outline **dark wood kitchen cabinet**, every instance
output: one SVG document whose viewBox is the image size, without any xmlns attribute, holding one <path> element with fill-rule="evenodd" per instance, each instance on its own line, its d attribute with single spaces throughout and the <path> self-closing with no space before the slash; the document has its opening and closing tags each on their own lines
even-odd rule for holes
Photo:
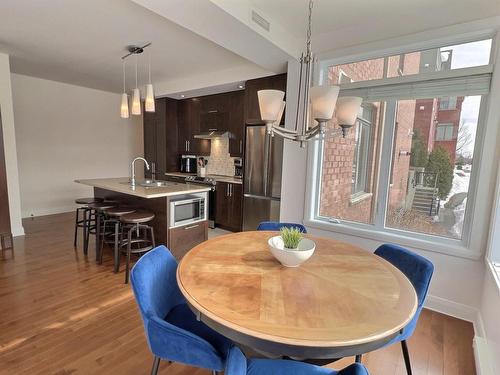
<svg viewBox="0 0 500 375">
<path fill-rule="evenodd" d="M 208 140 L 194 138 L 195 135 L 201 133 L 200 121 L 201 103 L 199 98 L 190 98 L 178 102 L 178 153 L 183 154 L 202 155 L 206 156 L 210 155 L 210 141 Z"/>
<path fill-rule="evenodd" d="M 168 98 L 155 99 L 155 112 L 144 112 L 143 119 L 144 143 L 144 158 L 150 162 L 155 162 L 156 176 L 159 180 L 164 177 L 165 172 L 174 172 L 179 170 L 178 159 L 178 143 L 177 138 L 178 134 L 177 123 L 177 100 Z M 151 171 L 145 170 L 145 175 L 151 178 Z"/>
<path fill-rule="evenodd" d="M 230 106 L 231 108 L 229 122 L 229 152 L 231 157 L 243 157 L 245 141 L 244 143 L 245 131 L 244 108 L 245 91 L 238 91 L 232 92 L 230 98 Z"/>
<path fill-rule="evenodd" d="M 208 221 L 204 221 L 198 223 L 190 224 L 180 227 L 169 229 L 168 240 L 169 248 L 176 259 L 179 260 L 192 248 L 202 242 L 208 239 L 207 233 L 208 233 Z"/>
<path fill-rule="evenodd" d="M 241 231 L 242 225 L 242 214 L 243 192 L 243 188 L 242 184 L 238 184 L 225 182 L 217 182 L 216 189 L 216 200 L 215 223 L 218 226 L 233 231 Z"/>
<path fill-rule="evenodd" d="M 262 120 L 260 116 L 260 112 L 257 93 L 259 90 L 268 89 L 280 90 L 286 92 L 286 88 L 287 74 L 280 74 L 278 75 L 270 76 L 246 81 L 245 88 L 245 122 L 248 124 L 263 124 Z M 281 124 L 284 124 L 284 115 L 282 118 Z"/>
</svg>

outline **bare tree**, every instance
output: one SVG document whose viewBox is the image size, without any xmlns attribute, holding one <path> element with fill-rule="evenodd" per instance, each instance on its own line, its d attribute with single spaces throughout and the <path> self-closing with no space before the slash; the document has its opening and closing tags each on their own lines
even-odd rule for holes
<svg viewBox="0 0 500 375">
<path fill-rule="evenodd" d="M 456 152 L 457 155 L 461 155 L 465 150 L 473 141 L 473 135 L 469 130 L 467 124 L 462 120 L 459 126 L 457 137 L 457 141 Z"/>
</svg>

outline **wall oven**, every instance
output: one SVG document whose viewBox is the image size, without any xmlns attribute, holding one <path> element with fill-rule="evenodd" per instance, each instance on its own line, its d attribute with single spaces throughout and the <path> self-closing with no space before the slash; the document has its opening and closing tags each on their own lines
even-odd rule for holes
<svg viewBox="0 0 500 375">
<path fill-rule="evenodd" d="M 185 195 L 182 199 L 170 201 L 170 228 L 173 228 L 182 226 L 207 220 L 206 199 L 206 193 L 201 196 L 195 195 L 186 197 Z"/>
</svg>

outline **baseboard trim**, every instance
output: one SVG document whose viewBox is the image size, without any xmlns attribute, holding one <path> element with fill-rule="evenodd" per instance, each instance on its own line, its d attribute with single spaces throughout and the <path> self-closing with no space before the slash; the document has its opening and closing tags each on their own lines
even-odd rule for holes
<svg viewBox="0 0 500 375">
<path fill-rule="evenodd" d="M 23 218 L 28 218 L 42 216 L 57 214 L 71 212 L 75 211 L 76 207 L 76 205 L 70 205 L 72 206 L 67 206 L 57 207 L 46 209 L 34 210 L 28 214 L 26 213 L 23 214 Z"/>
<path fill-rule="evenodd" d="M 444 298 L 431 295 L 428 295 L 425 302 L 425 308 L 464 320 L 468 321 L 474 324 L 475 331 L 477 334 L 476 328 L 478 317 L 478 310 L 470 306 L 452 301 Z"/>
</svg>

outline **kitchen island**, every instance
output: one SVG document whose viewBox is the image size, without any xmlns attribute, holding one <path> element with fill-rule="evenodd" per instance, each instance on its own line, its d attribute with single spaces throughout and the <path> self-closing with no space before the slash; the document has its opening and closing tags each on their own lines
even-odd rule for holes
<svg viewBox="0 0 500 375">
<path fill-rule="evenodd" d="M 94 196 L 102 199 L 117 201 L 119 205 L 127 206 L 151 211 L 156 215 L 151 224 L 154 228 L 156 245 L 165 244 L 177 259 L 181 259 L 186 252 L 196 245 L 208 239 L 208 225 L 207 210 L 198 211 L 199 218 L 192 221 L 188 218 L 182 217 L 186 212 L 196 214 L 197 207 L 195 202 L 192 207 L 185 206 L 188 211 L 176 213 L 176 208 L 181 206 L 175 202 L 188 202 L 193 200 L 204 204 L 204 207 L 208 207 L 208 195 L 209 187 L 187 183 L 166 181 L 150 182 L 152 181 L 140 182 L 133 188 L 128 177 L 122 178 L 84 179 L 75 180 L 75 182 L 94 187 Z"/>
</svg>

